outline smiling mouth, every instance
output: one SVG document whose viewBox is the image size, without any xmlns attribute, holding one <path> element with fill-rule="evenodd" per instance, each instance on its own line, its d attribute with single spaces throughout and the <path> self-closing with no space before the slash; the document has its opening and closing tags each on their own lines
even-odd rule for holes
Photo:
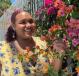
<svg viewBox="0 0 79 76">
<path fill-rule="evenodd" d="M 31 29 L 25 29 L 24 31 L 29 33 L 34 31 L 32 30 L 34 29 L 29 28 Z"/>
</svg>

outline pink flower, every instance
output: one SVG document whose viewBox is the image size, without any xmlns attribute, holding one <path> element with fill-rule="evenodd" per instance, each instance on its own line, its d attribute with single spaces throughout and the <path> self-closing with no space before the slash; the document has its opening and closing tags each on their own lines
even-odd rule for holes
<svg viewBox="0 0 79 76">
<path fill-rule="evenodd" d="M 79 43 L 79 39 L 74 38 L 72 41 L 72 44 L 75 48 Z"/>
<path fill-rule="evenodd" d="M 74 28 L 70 28 L 70 26 L 67 30 L 67 32 L 69 37 L 72 41 L 72 44 L 75 48 L 79 43 L 79 38 L 78 40 L 79 34 L 79 29 Z"/>
<path fill-rule="evenodd" d="M 67 31 L 68 34 L 70 38 L 72 38 L 76 36 L 75 32 L 72 28 L 68 28 Z"/>
<path fill-rule="evenodd" d="M 52 4 L 53 0 L 44 0 L 44 5 L 47 6 L 51 4 Z"/>
<path fill-rule="evenodd" d="M 76 28 L 79 29 L 79 19 L 77 19 L 71 18 L 70 20 L 66 20 L 66 25 L 72 28 Z"/>
<path fill-rule="evenodd" d="M 55 14 L 55 8 L 54 7 L 50 7 L 49 9 L 48 7 L 47 13 L 48 15 Z"/>
<path fill-rule="evenodd" d="M 36 16 L 39 16 L 40 14 L 39 10 L 38 12 L 37 10 L 35 13 Z"/>
<path fill-rule="evenodd" d="M 77 37 L 78 39 L 79 35 L 79 29 L 68 28 L 67 31 L 68 34 L 71 39 L 74 38 L 76 38 Z"/>
</svg>

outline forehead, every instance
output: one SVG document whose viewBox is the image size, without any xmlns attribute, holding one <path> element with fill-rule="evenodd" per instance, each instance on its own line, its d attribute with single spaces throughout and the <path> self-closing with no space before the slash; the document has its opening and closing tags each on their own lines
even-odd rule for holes
<svg viewBox="0 0 79 76">
<path fill-rule="evenodd" d="M 32 19 L 32 16 L 27 12 L 22 12 L 17 15 L 16 16 L 16 21 L 19 21 L 24 19 L 29 20 L 27 19 Z"/>
</svg>

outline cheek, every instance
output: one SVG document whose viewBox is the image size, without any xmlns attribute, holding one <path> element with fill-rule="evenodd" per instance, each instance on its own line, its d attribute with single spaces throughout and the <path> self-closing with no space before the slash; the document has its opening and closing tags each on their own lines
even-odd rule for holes
<svg viewBox="0 0 79 76">
<path fill-rule="evenodd" d="M 36 28 L 36 26 L 33 22 L 32 27 L 34 31 Z"/>
<path fill-rule="evenodd" d="M 18 24 L 15 28 L 16 31 L 21 30 L 24 28 L 24 25 Z"/>
<path fill-rule="evenodd" d="M 15 28 L 16 34 L 18 35 L 23 33 L 24 26 L 22 25 L 17 25 Z"/>
</svg>

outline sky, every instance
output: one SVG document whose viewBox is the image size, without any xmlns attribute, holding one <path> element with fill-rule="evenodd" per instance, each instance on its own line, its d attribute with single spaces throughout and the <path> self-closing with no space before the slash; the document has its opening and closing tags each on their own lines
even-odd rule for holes
<svg viewBox="0 0 79 76">
<path fill-rule="evenodd" d="M 11 0 L 11 3 L 13 3 L 17 0 Z"/>
</svg>

